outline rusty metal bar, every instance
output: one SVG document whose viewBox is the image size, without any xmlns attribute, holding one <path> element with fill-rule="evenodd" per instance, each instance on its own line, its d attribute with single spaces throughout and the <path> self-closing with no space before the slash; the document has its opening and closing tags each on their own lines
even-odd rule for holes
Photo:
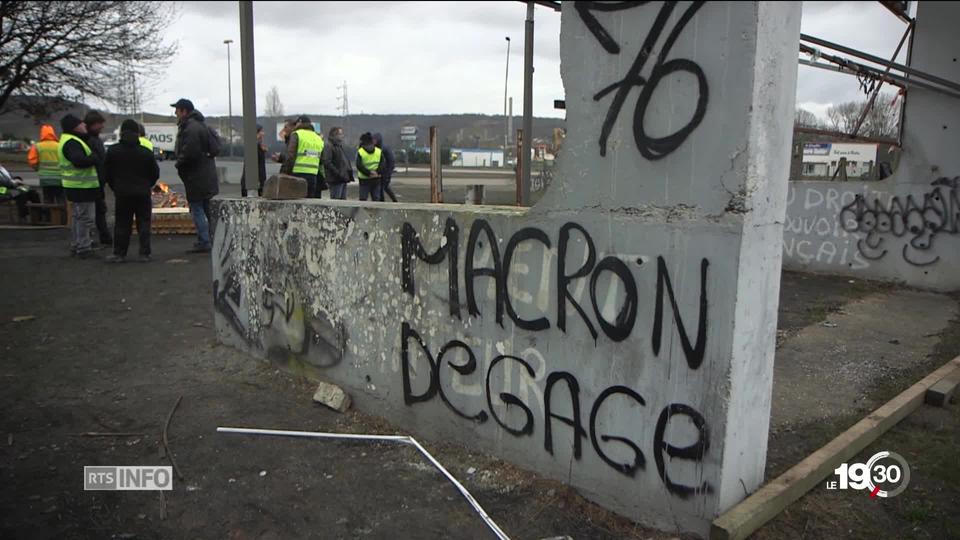
<svg viewBox="0 0 960 540">
<path fill-rule="evenodd" d="M 921 88 L 955 98 L 960 99 L 960 94 L 948 90 L 928 83 L 915 80 L 908 80 L 898 75 L 890 74 L 884 76 L 880 70 L 839 57 L 820 52 L 819 57 L 838 65 L 832 66 L 802 59 L 798 59 L 799 64 L 820 69 L 853 75 L 862 74 L 867 74 L 882 80 L 888 84 L 906 89 L 913 87 Z M 801 52 L 814 54 L 814 50 L 801 44 Z"/>
<path fill-rule="evenodd" d="M 515 146 L 516 144 L 515 153 L 516 157 L 515 174 L 516 198 L 516 202 L 517 206 L 523 206 L 523 162 L 526 161 L 524 154 L 522 150 L 524 141 L 524 134 L 523 129 L 518 129 L 516 132 Z"/>
<path fill-rule="evenodd" d="M 869 112 L 873 106 L 878 95 L 882 87 L 883 79 L 881 78 L 865 106 L 859 117 L 851 134 L 851 137 L 855 137 L 859 131 Z M 891 62 L 896 59 L 901 49 L 914 27 L 912 21 L 907 27 L 902 37 L 891 58 Z M 884 72 L 884 76 L 888 76 L 891 70 L 891 66 L 887 66 Z"/>
<path fill-rule="evenodd" d="M 431 152 L 430 169 L 430 190 L 432 203 L 442 203 L 442 163 L 438 139 L 438 128 L 435 126 L 430 126 L 429 131 L 429 140 Z"/>
<path fill-rule="evenodd" d="M 947 80 L 907 66 L 878 57 L 874 55 L 818 38 L 801 33 L 800 40 L 818 45 L 862 59 L 877 64 L 890 67 L 906 74 L 910 74 L 927 80 L 960 92 L 960 84 Z"/>
</svg>

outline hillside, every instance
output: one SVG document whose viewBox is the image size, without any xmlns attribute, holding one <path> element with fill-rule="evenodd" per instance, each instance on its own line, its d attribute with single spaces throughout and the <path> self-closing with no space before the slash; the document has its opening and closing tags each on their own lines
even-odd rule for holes
<svg viewBox="0 0 960 540">
<path fill-rule="evenodd" d="M 324 133 L 334 126 L 342 126 L 347 130 L 347 143 L 354 143 L 362 132 L 382 132 L 386 143 L 395 146 L 408 146 L 400 142 L 400 129 L 404 126 L 415 126 L 417 130 L 416 146 L 428 146 L 429 126 L 438 126 L 442 147 L 497 147 L 502 146 L 505 128 L 505 117 L 500 115 L 464 114 L 430 115 L 404 114 L 377 115 L 369 114 L 351 115 L 347 120 L 338 116 L 310 114 L 314 123 L 319 122 Z M 68 112 L 82 117 L 88 108 L 85 104 L 70 102 L 54 113 L 37 117 L 21 111 L 11 111 L 0 114 L 0 134 L 5 138 L 37 138 L 40 124 L 51 123 L 59 129 L 59 119 Z M 535 117 L 533 124 L 534 138 L 552 140 L 553 129 L 564 126 L 564 119 Z M 266 143 L 273 145 L 276 138 L 277 123 L 282 122 L 283 118 L 259 118 L 257 122 L 264 126 Z M 143 113 L 144 123 L 176 123 L 171 110 L 168 114 Z M 228 134 L 228 121 L 227 117 L 208 117 L 208 123 L 219 130 L 224 135 Z M 103 112 L 108 121 L 106 131 L 112 131 L 128 116 Z M 239 133 L 243 123 L 239 116 L 233 116 L 234 129 Z M 516 115 L 513 120 L 514 131 L 522 126 L 522 117 Z M 141 120 L 140 114 L 133 119 Z M 288 118 L 298 116 L 292 113 Z"/>
</svg>

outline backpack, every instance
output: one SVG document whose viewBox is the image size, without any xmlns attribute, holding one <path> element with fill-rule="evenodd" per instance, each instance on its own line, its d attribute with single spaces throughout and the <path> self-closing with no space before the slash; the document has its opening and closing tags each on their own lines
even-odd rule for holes
<svg viewBox="0 0 960 540">
<path fill-rule="evenodd" d="M 214 128 L 205 125 L 208 133 L 208 147 L 207 152 L 210 157 L 216 157 L 220 155 L 223 145 L 222 139 Z"/>
</svg>

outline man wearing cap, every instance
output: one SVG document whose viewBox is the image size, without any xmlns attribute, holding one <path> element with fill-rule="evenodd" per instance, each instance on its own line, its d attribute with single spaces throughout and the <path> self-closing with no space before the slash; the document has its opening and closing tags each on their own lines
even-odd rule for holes
<svg viewBox="0 0 960 540">
<path fill-rule="evenodd" d="M 175 144 L 176 167 L 184 186 L 192 217 L 197 229 L 198 240 L 189 253 L 205 253 L 210 251 L 211 244 L 209 227 L 211 215 L 210 200 L 219 193 L 218 177 L 214 158 L 219 149 L 219 142 L 214 140 L 214 135 L 206 125 L 202 114 L 195 109 L 191 101 L 183 98 L 172 104 L 178 121 L 178 132 Z"/>
<path fill-rule="evenodd" d="M 71 114 L 68 114 L 61 119 L 62 134 L 59 140 L 58 153 L 62 185 L 66 198 L 72 205 L 71 253 L 83 259 L 94 258 L 91 235 L 95 229 L 95 210 L 96 202 L 100 196 L 100 186 L 96 168 L 100 160 L 84 140 L 87 134 L 86 127 L 82 120 Z"/>
<path fill-rule="evenodd" d="M 289 139 L 287 150 L 287 156 L 282 165 L 281 172 L 302 178 L 308 183 L 308 198 L 320 198 L 321 192 L 325 187 L 320 166 L 320 158 L 324 148 L 324 141 L 321 135 L 317 134 L 309 117 L 304 114 L 297 119 L 295 128 Z"/>
<path fill-rule="evenodd" d="M 264 136 L 262 125 L 257 124 L 256 129 L 258 164 L 258 186 L 257 190 L 258 196 L 262 196 L 263 185 L 266 180 L 266 154 L 267 148 L 264 144 L 263 140 Z M 243 170 L 241 182 L 242 189 L 241 196 L 247 197 L 246 169 Z"/>
</svg>

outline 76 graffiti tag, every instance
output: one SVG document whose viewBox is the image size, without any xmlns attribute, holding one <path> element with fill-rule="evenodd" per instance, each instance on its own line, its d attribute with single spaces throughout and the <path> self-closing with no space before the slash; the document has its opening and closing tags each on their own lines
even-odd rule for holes
<svg viewBox="0 0 960 540">
<path fill-rule="evenodd" d="M 701 122 L 704 116 L 708 99 L 708 86 L 704 72 L 699 65 L 688 59 L 665 60 L 668 54 L 681 33 L 699 9 L 704 6 L 704 1 L 693 2 L 683 13 L 678 21 L 671 29 L 657 57 L 649 78 L 640 75 L 678 2 L 670 1 L 663 4 L 651 29 L 633 63 L 624 78 L 602 89 L 593 96 L 597 102 L 616 89 L 615 94 L 603 124 L 599 142 L 601 156 L 605 156 L 608 138 L 631 89 L 636 86 L 642 87 L 634 112 L 633 127 L 634 137 L 640 153 L 647 159 L 656 160 L 664 158 L 679 147 Z M 664 137 L 652 137 L 644 129 L 644 118 L 655 89 L 665 76 L 679 72 L 688 72 L 697 78 L 698 96 L 695 112 L 689 122 L 677 131 Z M 610 12 L 636 8 L 649 2 L 612 2 L 606 3 L 577 1 L 575 6 L 580 18 L 606 51 L 612 54 L 620 54 L 620 47 L 591 11 Z"/>
</svg>

